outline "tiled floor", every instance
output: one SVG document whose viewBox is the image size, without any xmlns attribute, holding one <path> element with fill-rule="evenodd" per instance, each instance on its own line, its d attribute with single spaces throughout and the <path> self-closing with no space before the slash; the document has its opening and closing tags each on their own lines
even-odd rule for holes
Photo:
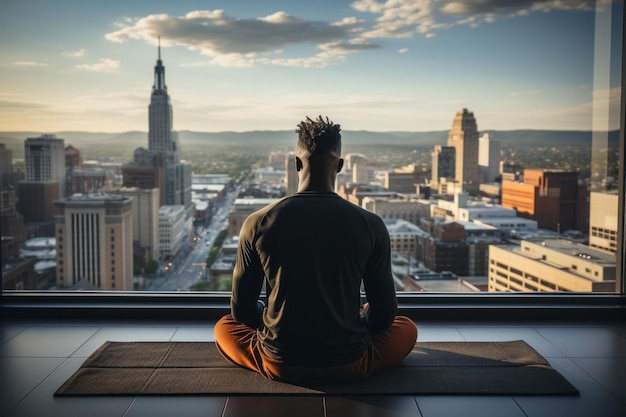
<svg viewBox="0 0 626 417">
<path fill-rule="evenodd" d="M 0 325 L 0 416 L 74 417 L 79 416 L 134 417 L 141 416 L 210 417 L 265 416 L 278 417 L 419 416 L 430 417 L 447 416 L 514 417 L 565 416 L 626 417 L 626 324 L 604 323 L 535 323 L 517 324 L 453 323 L 418 323 L 420 341 L 476 341 L 524 339 L 580 390 L 581 397 L 539 396 L 420 396 L 316 397 L 252 397 L 243 396 L 221 397 L 199 396 L 109 397 L 53 397 L 54 392 L 103 341 L 212 341 L 213 335 L 212 326 L 192 323 L 165 323 L 161 324 L 68 322 L 5 322 Z"/>
</svg>

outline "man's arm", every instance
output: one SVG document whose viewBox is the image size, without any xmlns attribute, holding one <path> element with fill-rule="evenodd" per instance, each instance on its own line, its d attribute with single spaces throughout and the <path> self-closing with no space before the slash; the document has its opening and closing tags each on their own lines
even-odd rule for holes
<svg viewBox="0 0 626 417">
<path fill-rule="evenodd" d="M 254 233 L 251 227 L 252 222 L 249 218 L 242 227 L 239 242 L 235 266 L 233 272 L 231 304 L 231 312 L 235 320 L 254 328 L 259 328 L 263 325 L 262 316 L 264 305 L 259 299 L 264 279 L 264 272 L 258 255 L 254 246 Z"/>
<path fill-rule="evenodd" d="M 395 318 L 397 309 L 397 302 L 394 282 L 391 269 L 391 253 L 390 242 L 388 232 L 382 220 L 376 222 L 371 229 L 374 234 L 374 247 L 368 263 L 367 267 L 363 280 L 368 305 L 363 312 L 363 322 L 370 332 L 374 333 L 384 329 L 391 325 Z"/>
</svg>

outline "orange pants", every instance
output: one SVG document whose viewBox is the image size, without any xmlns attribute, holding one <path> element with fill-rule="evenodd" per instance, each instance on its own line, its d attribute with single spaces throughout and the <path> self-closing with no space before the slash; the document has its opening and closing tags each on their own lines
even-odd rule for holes
<svg viewBox="0 0 626 417">
<path fill-rule="evenodd" d="M 396 365 L 411 352 L 417 339 L 417 329 L 415 323 L 407 317 L 397 316 L 392 324 L 384 330 L 371 335 L 371 343 L 360 358 L 353 362 L 343 365 L 323 367 L 315 367 L 291 366 L 270 357 L 263 351 L 255 329 L 234 320 L 231 313 L 219 319 L 215 326 L 214 333 L 217 347 L 224 357 L 231 362 L 259 373 L 267 378 L 281 381 L 313 383 L 346 382 L 365 378 L 372 374 L 392 367 Z"/>
</svg>

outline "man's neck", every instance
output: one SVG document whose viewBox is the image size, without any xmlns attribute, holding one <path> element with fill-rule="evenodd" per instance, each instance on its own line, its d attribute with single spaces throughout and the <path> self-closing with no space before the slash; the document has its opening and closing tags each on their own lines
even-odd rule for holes
<svg viewBox="0 0 626 417">
<path fill-rule="evenodd" d="M 329 178 L 321 178 L 317 180 L 313 177 L 309 175 L 303 175 L 299 180 L 298 192 L 321 193 L 330 193 L 334 192 L 334 181 L 331 182 Z"/>
<path fill-rule="evenodd" d="M 333 187 L 323 186 L 306 186 L 302 187 L 298 187 L 298 192 L 317 193 L 331 193 L 335 192 Z"/>
</svg>

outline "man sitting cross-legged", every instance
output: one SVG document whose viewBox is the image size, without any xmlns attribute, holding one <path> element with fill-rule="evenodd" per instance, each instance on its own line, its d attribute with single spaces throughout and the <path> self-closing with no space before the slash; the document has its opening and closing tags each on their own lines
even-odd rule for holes
<svg viewBox="0 0 626 417">
<path fill-rule="evenodd" d="M 311 383 L 331 383 L 357 380 L 396 365 L 412 350 L 417 338 L 417 328 L 410 318 L 396 315 L 397 303 L 390 261 L 390 241 L 386 227 L 380 217 L 341 198 L 334 191 L 335 177 L 342 168 L 340 126 L 321 116 L 315 120 L 307 119 L 299 124 L 295 163 L 299 178 L 298 191 L 250 215 L 242 226 L 233 278 L 231 313 L 221 318 L 215 325 L 215 340 L 220 352 L 231 362 L 259 373 L 267 378 L 290 382 Z M 360 290 L 363 285 L 367 302 L 363 308 Z M 264 283 L 266 287 L 265 303 L 259 299 Z"/>
</svg>

